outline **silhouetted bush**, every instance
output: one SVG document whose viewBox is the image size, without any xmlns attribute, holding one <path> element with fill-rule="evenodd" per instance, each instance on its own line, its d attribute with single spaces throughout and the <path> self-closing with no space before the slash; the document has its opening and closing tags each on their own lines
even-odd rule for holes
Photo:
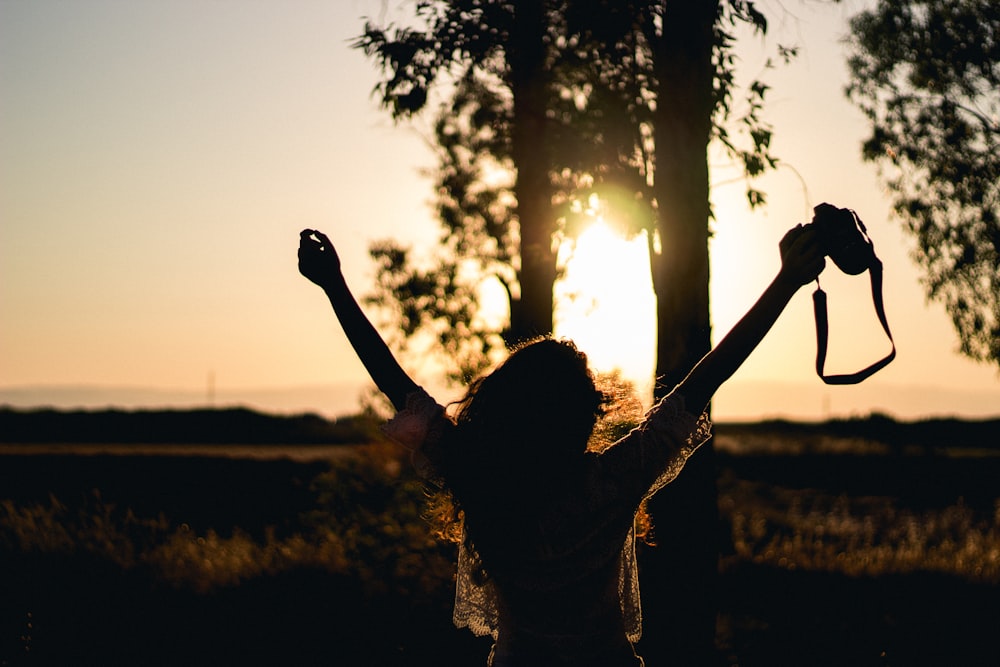
<svg viewBox="0 0 1000 667">
<path fill-rule="evenodd" d="M 353 444 L 369 442 L 379 437 L 376 419 L 363 414 L 331 421 L 314 414 L 287 416 L 270 415 L 243 408 L 179 410 L 89 410 L 67 411 L 48 409 L 23 410 L 0 407 L 0 441 L 10 443 L 120 443 L 143 444 L 165 443 L 236 444 Z"/>
</svg>

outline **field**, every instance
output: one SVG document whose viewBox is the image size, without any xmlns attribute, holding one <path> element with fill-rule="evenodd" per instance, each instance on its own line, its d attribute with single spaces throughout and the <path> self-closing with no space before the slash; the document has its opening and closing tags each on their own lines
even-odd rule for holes
<svg viewBox="0 0 1000 667">
<path fill-rule="evenodd" d="M 484 665 L 488 644 L 450 626 L 452 550 L 432 540 L 419 514 L 423 491 L 390 445 L 296 450 L 295 458 L 284 458 L 281 447 L 209 447 L 181 450 L 137 449 L 124 445 L 32 449 L 0 445 L 0 665 Z M 719 502 L 725 541 L 720 569 L 719 664 L 770 667 L 786 665 L 1000 665 L 1000 457 L 988 447 L 939 452 L 917 445 L 867 440 L 829 428 L 806 433 L 788 424 L 718 426 Z"/>
</svg>

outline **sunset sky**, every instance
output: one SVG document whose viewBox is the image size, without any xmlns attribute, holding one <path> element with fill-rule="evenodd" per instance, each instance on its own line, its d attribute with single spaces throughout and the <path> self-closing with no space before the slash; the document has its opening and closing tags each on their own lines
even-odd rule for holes
<svg viewBox="0 0 1000 667">
<path fill-rule="evenodd" d="M 365 375 L 320 293 L 297 274 L 295 256 L 299 229 L 322 228 L 338 246 L 349 282 L 358 295 L 369 290 L 373 268 L 367 256 L 368 242 L 389 236 L 426 250 L 438 236 L 430 209 L 431 182 L 421 171 L 434 166 L 427 119 L 396 126 L 370 95 L 379 73 L 349 42 L 363 29 L 363 17 L 405 19 L 400 3 L 375 0 L 173 2 L 0 0 L 0 388 L 75 386 L 166 388 L 204 394 L 207 382 L 221 403 L 254 389 L 365 383 Z M 846 20 L 866 3 L 760 3 L 772 22 L 767 37 L 741 40 L 741 77 L 757 76 L 778 43 L 801 47 L 798 60 L 763 75 L 771 86 L 765 116 L 775 126 L 774 151 L 784 165 L 758 182 L 771 203 L 753 214 L 744 207 L 744 188 L 722 158 L 713 159 L 715 233 L 712 248 L 713 327 L 717 341 L 765 287 L 778 267 L 777 242 L 788 227 L 809 219 L 811 206 L 826 201 L 855 209 L 866 223 L 885 266 L 885 303 L 899 352 L 896 361 L 862 386 L 826 388 L 815 376 L 810 287 L 801 290 L 772 333 L 716 399 L 716 418 L 837 416 L 881 411 L 907 418 L 933 414 L 1000 415 L 1000 379 L 994 367 L 974 363 L 956 354 L 957 340 L 941 304 L 927 304 L 898 222 L 892 219 L 874 167 L 859 160 L 865 121 L 844 97 Z M 573 337 L 601 369 L 620 366 L 641 385 L 649 379 L 653 338 L 649 281 L 643 253 L 601 238 L 597 228 L 579 250 L 577 267 L 566 288 L 583 296 L 563 306 L 558 334 Z M 828 370 L 844 373 L 868 364 L 888 350 L 872 310 L 867 278 L 842 278 L 831 264 L 821 279 L 831 301 L 832 338 Z M 611 293 L 599 294 L 587 279 L 599 272 Z M 299 407 L 337 413 L 343 406 L 315 405 L 305 398 Z M 587 256 L 587 244 L 614 251 Z M 407 366 L 419 379 L 427 369 Z"/>
</svg>

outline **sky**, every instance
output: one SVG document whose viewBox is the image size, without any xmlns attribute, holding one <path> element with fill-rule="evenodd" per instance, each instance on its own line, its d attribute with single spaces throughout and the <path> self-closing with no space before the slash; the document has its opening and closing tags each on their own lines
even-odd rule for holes
<svg viewBox="0 0 1000 667">
<path fill-rule="evenodd" d="M 54 404 L 86 402 L 84 389 L 115 403 L 139 404 L 153 393 L 217 403 L 248 402 L 264 409 L 350 413 L 367 378 L 320 292 L 296 273 L 297 233 L 305 227 L 326 230 L 338 247 L 349 283 L 360 296 L 369 290 L 374 272 L 366 250 L 373 240 L 390 237 L 427 252 L 437 239 L 427 169 L 434 167 L 426 119 L 396 125 L 371 94 L 379 72 L 351 43 L 368 18 L 405 20 L 405 5 L 377 0 L 237 0 L 152 2 L 125 0 L 0 0 L 0 402 Z M 759 348 L 715 398 L 715 419 L 746 419 L 777 416 L 809 419 L 883 412 L 903 418 L 946 415 L 974 417 L 1000 414 L 1000 377 L 994 368 L 958 355 L 957 339 L 941 304 L 927 303 L 903 233 L 873 167 L 859 159 L 866 121 L 844 96 L 846 20 L 866 2 L 761 3 L 771 22 L 767 37 L 741 37 L 739 76 L 761 76 L 771 85 L 765 110 L 781 166 L 758 181 L 770 204 L 753 213 L 744 206 L 744 188 L 723 156 L 713 155 L 712 320 L 717 341 L 755 300 L 778 269 L 777 243 L 787 228 L 809 219 L 811 206 L 824 201 L 855 209 L 864 220 L 885 267 L 885 301 L 899 355 L 891 365 L 860 386 L 827 388 L 813 373 L 815 342 L 809 291 L 803 288 Z M 648 386 L 653 345 L 652 298 L 643 252 L 595 231 L 581 241 L 564 292 L 557 333 L 574 338 L 601 371 L 619 367 L 641 387 Z M 831 264 L 820 280 L 831 301 L 830 372 L 851 372 L 886 354 L 889 346 L 874 317 L 866 277 L 840 277 Z M 769 71 L 762 66 L 780 43 L 801 48 L 795 62 Z M 420 381 L 432 384 L 428 369 L 409 359 L 404 365 Z"/>
</svg>

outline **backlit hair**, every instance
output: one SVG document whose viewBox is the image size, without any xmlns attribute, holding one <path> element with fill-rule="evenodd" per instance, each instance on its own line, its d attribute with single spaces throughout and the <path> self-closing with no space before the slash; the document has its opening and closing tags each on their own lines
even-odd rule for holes
<svg viewBox="0 0 1000 667">
<path fill-rule="evenodd" d="M 570 341 L 543 337 L 519 345 L 495 370 L 471 383 L 466 396 L 455 404 L 455 428 L 444 444 L 444 474 L 447 490 L 431 500 L 430 515 L 441 536 L 457 539 L 464 521 L 467 538 L 473 538 L 481 552 L 489 552 L 491 532 L 503 533 L 502 527 L 530 516 L 540 502 L 559 494 L 562 488 L 577 477 L 575 473 L 587 452 L 588 440 L 608 398 L 596 386 L 585 355 Z"/>
</svg>

